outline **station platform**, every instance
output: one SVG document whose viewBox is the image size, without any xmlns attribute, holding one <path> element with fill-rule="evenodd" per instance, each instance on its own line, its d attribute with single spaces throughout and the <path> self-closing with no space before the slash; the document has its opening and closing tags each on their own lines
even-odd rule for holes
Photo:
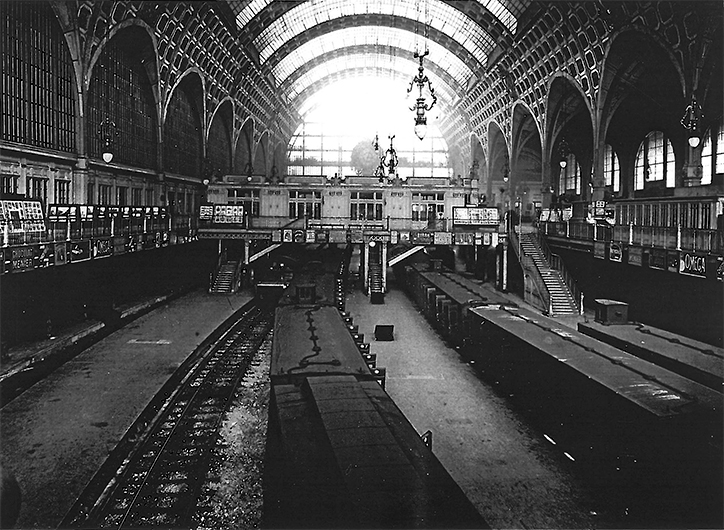
<svg viewBox="0 0 724 530">
<path fill-rule="evenodd" d="M 156 309 L 135 319 L 69 360 L 2 408 L 0 415 L 0 443 L 2 466 L 16 477 L 22 492 L 22 505 L 16 528 L 56 528 L 89 481 L 143 409 L 181 363 L 210 336 L 219 325 L 245 306 L 253 298 L 249 292 L 227 295 L 211 295 L 199 289 L 172 300 L 154 300 L 134 307 L 139 311 L 148 304 Z M 31 346 L 11 351 L 10 363 L 4 367 L 4 378 L 64 352 L 62 348 L 101 330 L 101 323 L 91 323 L 37 346 L 34 352 Z M 134 313 L 134 308 L 126 308 L 122 312 L 127 317 Z"/>
<path fill-rule="evenodd" d="M 594 528 L 603 526 L 595 500 L 588 497 L 561 455 L 556 454 L 548 442 L 534 433 L 496 391 L 482 380 L 471 365 L 462 360 L 457 351 L 447 345 L 403 292 L 391 280 L 384 304 L 371 304 L 368 297 L 357 290 L 349 294 L 346 308 L 370 344 L 370 353 L 377 355 L 377 366 L 386 369 L 386 391 L 420 434 L 432 431 L 432 450 L 492 528 Z M 393 326 L 393 340 L 374 341 L 377 325 Z M 578 320 L 569 317 L 565 325 L 574 326 Z M 491 295 L 500 296 L 500 292 L 491 290 Z M 512 296 L 510 302 L 521 303 Z"/>
<path fill-rule="evenodd" d="M 617 324 L 607 324 L 591 320 L 578 323 L 577 329 L 584 334 L 641 358 L 687 377 L 721 393 L 724 389 L 724 348 L 717 347 L 646 325 L 632 322 Z"/>
</svg>

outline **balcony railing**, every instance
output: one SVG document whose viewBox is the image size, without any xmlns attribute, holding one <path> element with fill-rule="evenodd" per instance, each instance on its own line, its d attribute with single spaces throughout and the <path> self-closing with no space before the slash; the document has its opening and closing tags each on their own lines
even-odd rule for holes
<svg viewBox="0 0 724 530">
<path fill-rule="evenodd" d="M 607 226 L 602 224 L 592 224 L 583 220 L 572 220 L 562 222 L 542 222 L 539 227 L 542 233 L 550 237 L 558 237 L 582 241 L 598 241 L 615 242 L 648 247 L 648 246 L 672 250 L 684 250 L 720 254 L 724 253 L 724 232 L 710 229 L 695 229 L 676 227 L 661 227 L 626 225 Z"/>
</svg>

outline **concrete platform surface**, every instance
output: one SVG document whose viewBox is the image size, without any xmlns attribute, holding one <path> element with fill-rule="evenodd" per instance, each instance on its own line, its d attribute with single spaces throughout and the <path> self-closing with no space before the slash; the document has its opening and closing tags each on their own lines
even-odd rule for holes
<svg viewBox="0 0 724 530">
<path fill-rule="evenodd" d="M 22 493 L 21 511 L 16 526 L 20 528 L 56 528 L 94 474 L 136 418 L 172 373 L 219 325 L 247 303 L 253 297 L 247 292 L 231 295 L 212 295 L 200 290 L 191 292 L 137 319 L 76 356 L 1 409 L 0 414 L 0 456 L 3 468 L 12 472 L 18 480 Z"/>
<path fill-rule="evenodd" d="M 461 360 L 456 351 L 446 346 L 407 297 L 391 283 L 383 305 L 371 305 L 368 298 L 356 291 L 349 295 L 347 306 L 361 332 L 371 339 L 370 352 L 377 355 L 377 365 L 387 369 L 386 390 L 420 434 L 432 430 L 433 451 L 492 528 L 593 528 L 602 526 L 596 519 L 596 503 L 582 493 L 583 489 L 542 438 L 538 438 L 494 390 L 477 376 L 473 368 Z M 375 325 L 394 325 L 394 341 L 373 341 Z"/>
</svg>

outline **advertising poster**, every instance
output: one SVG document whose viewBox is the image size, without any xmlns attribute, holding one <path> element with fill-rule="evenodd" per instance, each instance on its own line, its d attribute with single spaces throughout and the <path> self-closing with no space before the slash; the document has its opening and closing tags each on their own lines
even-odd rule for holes
<svg viewBox="0 0 724 530">
<path fill-rule="evenodd" d="M 399 242 L 402 243 L 410 243 L 411 239 L 410 234 L 410 232 L 406 231 L 400 231 L 399 234 Z"/>
<path fill-rule="evenodd" d="M 475 233 L 455 233 L 454 238 L 455 244 L 462 245 L 473 245 L 475 242 Z"/>
<path fill-rule="evenodd" d="M 363 243 L 364 241 L 363 234 L 363 230 L 360 228 L 351 228 L 350 231 L 350 242 L 353 243 Z"/>
<path fill-rule="evenodd" d="M 330 230 L 329 235 L 329 243 L 347 243 L 347 234 L 346 230 Z"/>
<path fill-rule="evenodd" d="M 213 205 L 209 204 L 201 204 L 199 210 L 199 221 L 210 222 L 213 218 Z"/>
<path fill-rule="evenodd" d="M 667 257 L 666 250 L 655 248 L 651 248 L 649 254 L 649 267 L 654 269 L 665 270 L 667 269 Z"/>
<path fill-rule="evenodd" d="M 628 264 L 638 266 L 642 266 L 643 248 L 634 246 L 628 246 Z"/>
<path fill-rule="evenodd" d="M 679 255 L 678 251 L 673 250 L 669 250 L 666 252 L 667 258 L 667 270 L 670 272 L 678 272 L 679 262 Z"/>
<path fill-rule="evenodd" d="M 54 246 L 54 257 L 55 265 L 63 265 L 67 263 L 67 243 L 56 243 Z"/>
<path fill-rule="evenodd" d="M 91 259 L 91 240 L 83 240 L 81 241 L 77 241 L 71 242 L 70 247 L 70 253 L 69 255 L 71 263 L 79 262 Z"/>
<path fill-rule="evenodd" d="M 244 205 L 215 205 L 214 208 L 213 223 L 222 224 L 244 224 Z"/>
<path fill-rule="evenodd" d="M 448 245 L 452 244 L 452 234 L 449 232 L 435 232 L 433 242 L 437 245 Z"/>
<path fill-rule="evenodd" d="M 681 251 L 679 258 L 679 273 L 691 276 L 706 278 L 707 268 L 707 261 L 706 256 L 707 255 L 689 251 Z"/>
<path fill-rule="evenodd" d="M 715 270 L 715 279 L 720 282 L 724 281 L 724 257 L 718 256 L 709 256 L 712 261 L 711 266 L 708 268 L 711 270 Z"/>
<path fill-rule="evenodd" d="M 282 233 L 282 238 L 284 243 L 289 243 L 293 242 L 293 233 L 291 229 L 284 229 Z"/>
<path fill-rule="evenodd" d="M 430 232 L 417 232 L 411 234 L 411 243 L 418 245 L 428 245 L 433 243 L 433 234 Z"/>
<path fill-rule="evenodd" d="M 123 236 L 113 237 L 113 254 L 116 255 L 122 254 L 126 252 L 126 238 Z"/>
<path fill-rule="evenodd" d="M 316 230 L 315 233 L 315 242 L 318 243 L 327 243 L 329 239 L 328 236 L 328 232 L 325 230 Z"/>
<path fill-rule="evenodd" d="M 610 243 L 609 250 L 609 260 L 616 262 L 621 263 L 623 259 L 623 250 L 621 245 L 617 243 Z"/>
<path fill-rule="evenodd" d="M 36 264 L 36 266 L 41 268 L 53 266 L 55 265 L 54 252 L 54 244 L 49 243 L 38 245 Z"/>
<path fill-rule="evenodd" d="M 35 266 L 37 254 L 37 245 L 30 246 L 10 247 L 5 250 L 9 252 L 10 262 L 10 271 L 15 272 L 20 272 L 34 268 Z"/>
<path fill-rule="evenodd" d="M 98 239 L 93 241 L 93 258 L 102 258 L 111 256 L 113 253 L 113 244 L 110 238 L 105 238 L 103 239 Z"/>
<path fill-rule="evenodd" d="M 596 259 L 601 259 L 601 260 L 605 259 L 606 243 L 601 241 L 594 241 L 593 248 L 593 257 Z"/>
<path fill-rule="evenodd" d="M 40 200 L 0 200 L 0 233 L 7 231 L 10 235 L 29 232 L 45 232 L 46 229 L 45 218 Z"/>
<path fill-rule="evenodd" d="M 315 243 L 316 239 L 316 231 L 314 230 L 306 230 L 305 233 L 305 242 L 308 243 Z"/>
</svg>

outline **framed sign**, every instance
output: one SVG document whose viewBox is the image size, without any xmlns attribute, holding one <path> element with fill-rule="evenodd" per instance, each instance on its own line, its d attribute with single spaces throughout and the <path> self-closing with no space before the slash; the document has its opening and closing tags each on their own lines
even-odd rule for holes
<svg viewBox="0 0 724 530">
<path fill-rule="evenodd" d="M 498 209 L 494 207 L 453 207 L 453 224 L 456 226 L 497 226 L 500 222 L 500 217 Z"/>
</svg>

